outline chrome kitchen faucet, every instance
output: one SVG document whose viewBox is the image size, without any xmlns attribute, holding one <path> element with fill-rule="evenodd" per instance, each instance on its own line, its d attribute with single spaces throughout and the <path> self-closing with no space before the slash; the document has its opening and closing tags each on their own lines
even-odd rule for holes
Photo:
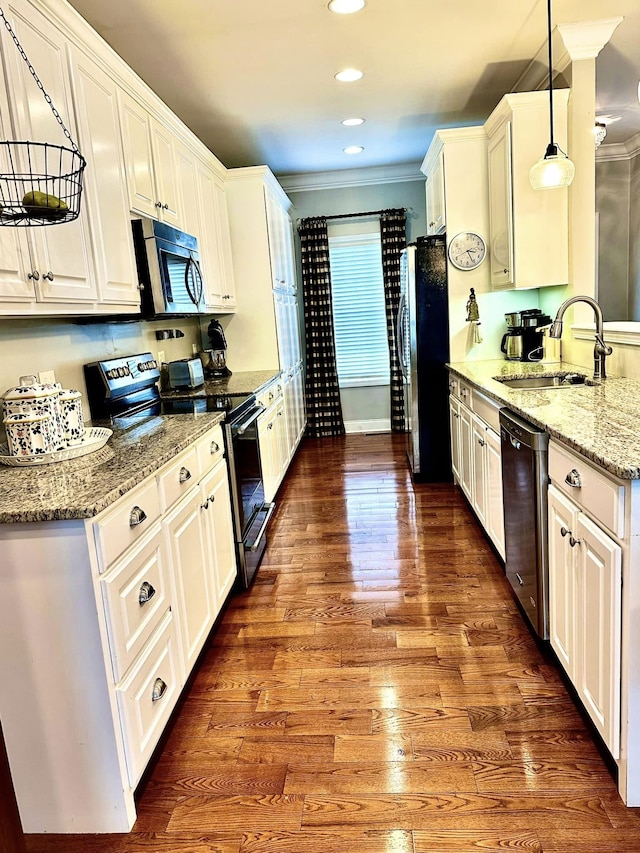
<svg viewBox="0 0 640 853">
<path fill-rule="evenodd" d="M 604 342 L 603 333 L 603 320 L 602 311 L 597 301 L 589 296 L 579 295 L 566 300 L 559 308 L 549 331 L 549 336 L 560 340 L 563 329 L 563 316 L 568 307 L 577 302 L 584 302 L 593 308 L 596 322 L 596 327 L 594 351 L 594 371 L 593 378 L 595 382 L 606 378 L 606 367 L 605 362 L 606 356 L 611 355 L 613 349 Z"/>
</svg>

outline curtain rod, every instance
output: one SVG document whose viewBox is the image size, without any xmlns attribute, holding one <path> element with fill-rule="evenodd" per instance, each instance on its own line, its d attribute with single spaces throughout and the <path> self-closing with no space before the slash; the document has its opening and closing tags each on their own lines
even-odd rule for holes
<svg viewBox="0 0 640 853">
<path fill-rule="evenodd" d="M 409 208 L 394 208 L 390 209 L 385 209 L 361 212 L 326 216 L 319 218 L 323 218 L 327 220 L 334 219 L 354 218 L 357 217 L 377 215 L 383 214 L 392 211 L 397 211 L 408 212 Z"/>
</svg>

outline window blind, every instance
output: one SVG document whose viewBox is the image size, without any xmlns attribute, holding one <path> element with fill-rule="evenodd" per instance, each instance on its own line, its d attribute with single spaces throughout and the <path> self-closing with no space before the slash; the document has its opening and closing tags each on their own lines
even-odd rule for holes
<svg viewBox="0 0 640 853">
<path fill-rule="evenodd" d="M 333 310 L 338 377 L 341 387 L 371 384 L 389 384 L 389 353 L 387 336 L 380 239 L 379 233 L 329 237 Z"/>
</svg>

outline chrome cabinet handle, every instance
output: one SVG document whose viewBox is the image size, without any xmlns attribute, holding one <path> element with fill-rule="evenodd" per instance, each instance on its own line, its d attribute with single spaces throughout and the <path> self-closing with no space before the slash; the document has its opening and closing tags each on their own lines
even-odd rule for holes
<svg viewBox="0 0 640 853">
<path fill-rule="evenodd" d="M 38 270 L 34 270 L 30 273 L 29 273 L 27 277 L 32 280 L 38 281 L 40 277 L 40 274 Z"/>
<path fill-rule="evenodd" d="M 161 206 L 163 206 L 161 201 L 156 201 L 155 206 L 160 209 L 163 207 Z"/>
<path fill-rule="evenodd" d="M 467 389 L 463 389 L 465 388 L 461 389 L 459 393 L 461 397 L 466 397 L 468 393 Z"/>
<path fill-rule="evenodd" d="M 567 536 L 570 532 L 566 527 L 562 526 L 560 529 L 560 533 L 563 538 Z"/>
<path fill-rule="evenodd" d="M 156 593 L 155 589 L 148 581 L 144 581 L 140 587 L 139 592 L 139 603 L 141 607 L 148 602 Z"/>
<path fill-rule="evenodd" d="M 215 494 L 213 493 L 208 496 L 208 500 L 210 503 L 214 503 L 215 501 Z"/>
<path fill-rule="evenodd" d="M 167 210 L 169 209 L 169 205 L 165 203 L 162 205 L 162 209 Z"/>
<path fill-rule="evenodd" d="M 273 424 L 274 426 L 273 422 L 270 422 L 267 427 L 269 430 L 273 429 Z"/>
<path fill-rule="evenodd" d="M 55 281 L 54 280 L 54 276 L 52 272 L 53 271 L 49 271 L 45 274 L 43 274 L 43 280 L 48 280 L 51 282 Z"/>
<path fill-rule="evenodd" d="M 201 508 L 204 510 L 208 510 L 209 502 L 208 498 L 202 505 L 201 503 Z"/>
<path fill-rule="evenodd" d="M 179 475 L 179 481 L 181 484 L 190 480 L 192 476 L 190 472 L 187 468 L 183 466 L 180 470 Z"/>
<path fill-rule="evenodd" d="M 577 469 L 573 468 L 565 477 L 565 482 L 569 485 L 574 488 L 581 488 L 581 478 L 580 474 Z"/>
<path fill-rule="evenodd" d="M 459 413 L 455 412 L 453 414 L 456 419 L 459 419 L 460 417 Z"/>
<path fill-rule="evenodd" d="M 576 545 L 577 545 L 581 544 L 581 540 L 574 538 L 572 534 L 569 539 L 569 543 L 572 548 Z"/>
<path fill-rule="evenodd" d="M 274 395 L 273 392 L 269 392 L 269 401 L 272 401 L 274 399 Z"/>
<path fill-rule="evenodd" d="M 158 677 L 155 681 L 153 686 L 152 695 L 152 702 L 155 702 L 162 698 L 165 693 L 167 689 L 167 684 L 162 678 Z"/>
<path fill-rule="evenodd" d="M 134 527 L 139 525 L 147 519 L 147 515 L 142 508 L 136 505 L 132 509 L 130 513 L 129 519 L 129 523 L 130 527 Z"/>
<path fill-rule="evenodd" d="M 212 441 L 210 445 L 210 452 L 212 455 L 218 453 L 220 449 L 219 445 L 216 441 Z"/>
<path fill-rule="evenodd" d="M 479 438 L 478 439 L 478 443 L 480 446 L 484 446 L 486 443 L 483 439 Z"/>
</svg>

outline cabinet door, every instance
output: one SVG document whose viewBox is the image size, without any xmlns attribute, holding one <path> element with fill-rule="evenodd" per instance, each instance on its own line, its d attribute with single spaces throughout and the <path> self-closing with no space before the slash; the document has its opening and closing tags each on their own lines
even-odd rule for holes
<svg viewBox="0 0 640 853">
<path fill-rule="evenodd" d="M 482 526 L 486 529 L 487 525 L 486 518 L 485 468 L 485 426 L 479 419 L 473 417 L 471 429 L 472 443 L 472 469 L 473 473 L 471 481 L 471 503 Z"/>
<path fill-rule="evenodd" d="M 176 147 L 175 154 L 177 181 L 181 193 L 180 207 L 182 211 L 182 222 L 181 229 L 198 238 L 198 247 L 202 258 L 201 232 L 203 227 L 201 220 L 197 187 L 196 162 L 197 158 L 186 145 L 181 144 Z M 205 266 L 203 262 L 203 270 L 206 274 Z"/>
<path fill-rule="evenodd" d="M 205 525 L 207 533 L 207 556 L 214 571 L 215 579 L 216 606 L 215 610 L 216 616 L 222 607 L 232 587 L 237 575 L 237 568 L 229 486 L 226 461 L 217 464 L 207 477 L 201 483 L 203 502 L 208 503 L 205 513 Z"/>
<path fill-rule="evenodd" d="M 304 375 L 301 362 L 299 363 L 294 371 L 293 382 L 295 401 L 296 433 L 296 445 L 303 436 L 306 425 L 305 386 L 304 388 Z"/>
<path fill-rule="evenodd" d="M 131 211 L 154 218 L 158 217 L 158 205 L 161 204 L 156 194 L 153 171 L 150 124 L 146 110 L 136 101 L 121 91 L 119 91 L 119 101 L 123 142 L 129 193 L 129 203 Z"/>
<path fill-rule="evenodd" d="M 571 679 L 575 682 L 576 660 L 576 583 L 574 561 L 574 550 L 569 545 L 569 537 L 576 527 L 577 509 L 552 483 L 548 492 L 548 538 L 549 560 L 549 620 L 550 642 L 563 667 Z"/>
<path fill-rule="evenodd" d="M 269 188 L 265 188 L 265 198 L 270 258 L 272 275 L 272 285 L 274 289 L 284 289 L 286 285 L 286 264 L 284 219 L 282 207 Z"/>
<path fill-rule="evenodd" d="M 449 403 L 450 435 L 451 447 L 451 458 L 452 470 L 454 477 L 454 481 L 460 483 L 460 423 L 459 406 L 458 401 L 450 396 Z"/>
<path fill-rule="evenodd" d="M 80 147 L 88 163 L 85 176 L 85 203 L 89 206 L 91 232 L 98 278 L 99 296 L 101 302 L 140 306 L 140 297 L 131 231 L 126 174 L 122 147 L 116 83 L 90 59 L 74 47 L 71 52 L 74 96 L 78 118 Z"/>
<path fill-rule="evenodd" d="M 489 202 L 490 224 L 490 260 L 491 282 L 494 287 L 507 287 L 514 283 L 514 256 L 511 157 L 511 124 L 507 120 L 494 137 L 489 140 L 488 151 Z"/>
<path fill-rule="evenodd" d="M 486 529 L 501 557 L 505 558 L 503 495 L 501 464 L 501 450 L 500 437 L 494 430 L 487 428 L 485 434 L 485 477 L 486 499 Z"/>
<path fill-rule="evenodd" d="M 621 547 L 582 513 L 579 513 L 574 535 L 577 558 L 577 639 L 576 660 L 580 662 L 574 683 L 583 702 L 595 725 L 614 758 L 619 758 L 620 737 L 621 643 Z"/>
<path fill-rule="evenodd" d="M 427 228 L 427 234 L 437 234 L 444 230 L 445 226 L 444 159 L 444 155 L 441 151 L 436 161 L 426 180 Z"/>
<path fill-rule="evenodd" d="M 185 672 L 190 671 L 214 621 L 214 594 L 210 566 L 205 556 L 205 536 L 201 493 L 199 488 L 194 488 L 164 519 L 163 526 L 170 550 L 174 584 L 176 589 L 176 602 Z"/>
<path fill-rule="evenodd" d="M 217 206 L 215 177 L 211 169 L 199 160 L 196 165 L 196 178 L 201 227 L 198 237 L 200 255 L 202 260 L 206 294 L 206 307 L 210 310 L 219 310 L 225 307 L 225 291 L 223 275 L 218 248 L 219 230 L 217 224 Z"/>
<path fill-rule="evenodd" d="M 459 483 L 468 500 L 473 503 L 473 495 L 472 491 L 473 481 L 473 446 L 472 423 L 472 414 L 466 407 L 460 404 L 459 409 L 459 429 L 460 453 L 459 460 L 460 464 L 459 471 Z"/>
<path fill-rule="evenodd" d="M 80 217 L 61 226 L 37 227 L 16 230 L 25 232 L 19 239 L 26 239 L 31 270 L 37 273 L 36 294 L 39 301 L 91 302 L 97 300 L 97 287 L 90 246 L 86 203 L 83 199 Z M 12 0 L 5 8 L 5 12 L 26 52 L 37 64 L 38 75 L 72 135 L 77 137 L 71 105 L 70 85 L 66 53 L 66 42 L 62 34 L 31 6 L 19 0 Z M 24 62 L 5 32 L 3 49 L 5 53 L 10 85 L 15 105 L 14 120 L 16 138 L 67 146 L 68 142 Z M 21 165 L 28 172 L 27 164 Z"/>
<path fill-rule="evenodd" d="M 151 141 L 153 156 L 153 172 L 158 200 L 161 204 L 159 217 L 165 222 L 178 228 L 183 229 L 179 190 L 176 171 L 176 140 L 172 131 L 151 116 Z"/>
<path fill-rule="evenodd" d="M 217 231 L 217 241 L 216 246 L 222 285 L 223 304 L 224 309 L 234 309 L 236 305 L 236 294 L 232 255 L 230 229 L 225 187 L 223 181 L 214 173 L 213 178 L 213 190 L 214 194 Z"/>
</svg>

